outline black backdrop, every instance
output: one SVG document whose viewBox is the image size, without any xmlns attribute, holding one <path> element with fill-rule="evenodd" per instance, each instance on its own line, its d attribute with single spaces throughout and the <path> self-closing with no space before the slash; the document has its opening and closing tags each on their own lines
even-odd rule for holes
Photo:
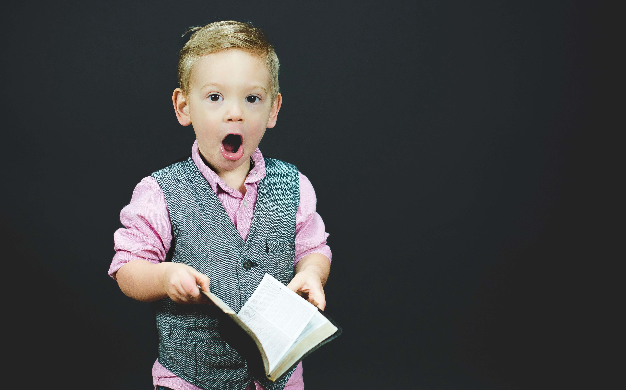
<svg viewBox="0 0 626 390">
<path fill-rule="evenodd" d="M 397 1 L 345 4 L 326 2 L 218 2 L 206 1 L 74 1 L 14 3 L 3 11 L 3 185 L 0 220 L 6 287 L 5 314 L 17 328 L 8 337 L 11 365 L 3 375 L 24 381 L 28 389 L 51 382 L 81 389 L 148 389 L 151 385 L 150 369 L 157 352 L 150 307 L 125 297 L 106 273 L 113 254 L 113 232 L 120 226 L 118 215 L 141 178 L 189 152 L 194 137 L 191 129 L 178 126 L 169 100 L 176 85 L 176 59 L 187 27 L 224 19 L 249 21 L 266 30 L 280 58 L 283 105 L 276 128 L 268 130 L 260 146 L 265 154 L 294 163 L 313 182 L 333 253 L 333 266 L 327 288 L 328 313 L 343 326 L 344 334 L 305 361 L 307 389 L 496 389 L 555 388 L 583 382 L 586 370 L 577 370 L 586 341 L 580 311 L 586 305 L 586 270 L 575 260 L 595 257 L 601 226 L 596 218 L 596 185 L 602 180 L 590 157 L 598 155 L 596 130 L 606 125 L 600 104 L 604 59 L 599 7 L 566 1 Z"/>
</svg>

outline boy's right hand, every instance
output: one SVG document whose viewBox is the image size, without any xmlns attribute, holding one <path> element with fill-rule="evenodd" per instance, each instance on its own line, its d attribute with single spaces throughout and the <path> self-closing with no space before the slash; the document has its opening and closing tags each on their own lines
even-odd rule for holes
<svg viewBox="0 0 626 390">
<path fill-rule="evenodd" d="M 202 304 L 213 303 L 199 290 L 209 291 L 210 280 L 207 276 L 199 272 L 190 266 L 184 264 L 174 263 L 169 263 L 165 271 L 162 275 L 161 281 L 163 289 L 174 302 L 181 304 Z"/>
</svg>

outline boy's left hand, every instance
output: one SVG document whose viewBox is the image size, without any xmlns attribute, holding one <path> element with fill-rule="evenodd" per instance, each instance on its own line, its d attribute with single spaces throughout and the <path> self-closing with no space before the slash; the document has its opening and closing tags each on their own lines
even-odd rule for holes
<svg viewBox="0 0 626 390">
<path fill-rule="evenodd" d="M 287 287 L 297 293 L 309 302 L 323 311 L 326 305 L 324 290 L 319 276 L 314 273 L 304 271 L 296 274 Z"/>
<path fill-rule="evenodd" d="M 323 255 L 317 253 L 313 253 L 302 258 L 296 265 L 295 270 L 296 274 L 287 287 L 301 296 L 321 310 L 325 310 L 326 302 L 323 287 L 328 277 L 330 269 L 330 262 L 328 258 Z"/>
</svg>

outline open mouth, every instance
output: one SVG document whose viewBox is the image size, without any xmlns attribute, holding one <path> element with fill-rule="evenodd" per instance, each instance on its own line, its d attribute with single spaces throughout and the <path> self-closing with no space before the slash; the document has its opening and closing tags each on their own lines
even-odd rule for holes
<svg viewBox="0 0 626 390">
<path fill-rule="evenodd" d="M 243 140 L 242 135 L 238 134 L 234 134 L 230 133 L 222 140 L 221 147 L 222 155 L 229 160 L 237 160 L 243 156 L 244 149 L 242 144 Z"/>
<path fill-rule="evenodd" d="M 222 144 L 223 146 L 225 151 L 229 153 L 236 153 L 240 147 L 242 143 L 242 139 L 241 135 L 237 134 L 229 134 L 223 139 Z"/>
</svg>

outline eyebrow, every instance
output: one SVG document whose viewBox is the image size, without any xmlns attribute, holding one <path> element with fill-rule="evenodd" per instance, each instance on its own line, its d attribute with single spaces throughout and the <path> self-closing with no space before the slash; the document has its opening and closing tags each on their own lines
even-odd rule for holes
<svg viewBox="0 0 626 390">
<path fill-rule="evenodd" d="M 210 86 L 214 86 L 218 88 L 219 89 L 224 89 L 224 85 L 223 85 L 219 83 L 210 82 L 203 85 L 200 89 L 200 90 L 204 90 L 206 88 Z M 257 88 L 262 89 L 265 93 L 269 93 L 267 89 L 261 85 L 255 84 L 250 84 L 245 87 L 249 87 L 251 89 L 255 89 Z"/>
</svg>

